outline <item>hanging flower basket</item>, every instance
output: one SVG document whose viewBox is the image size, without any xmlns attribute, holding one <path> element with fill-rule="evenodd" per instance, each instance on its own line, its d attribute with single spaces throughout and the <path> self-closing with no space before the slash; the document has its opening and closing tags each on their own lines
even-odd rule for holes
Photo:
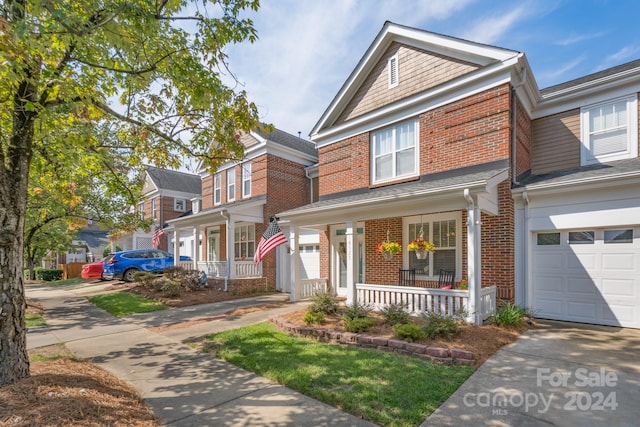
<svg viewBox="0 0 640 427">
<path fill-rule="evenodd" d="M 426 259 L 429 252 L 435 250 L 435 245 L 432 243 L 424 240 L 422 236 L 419 237 L 412 241 L 407 245 L 407 250 L 410 252 L 415 252 L 417 259 Z"/>
<path fill-rule="evenodd" d="M 385 259 L 389 260 L 392 259 L 393 255 L 401 251 L 401 246 L 398 242 L 394 242 L 384 241 L 386 242 L 381 242 L 377 244 L 376 248 L 376 252 L 381 253 Z"/>
</svg>

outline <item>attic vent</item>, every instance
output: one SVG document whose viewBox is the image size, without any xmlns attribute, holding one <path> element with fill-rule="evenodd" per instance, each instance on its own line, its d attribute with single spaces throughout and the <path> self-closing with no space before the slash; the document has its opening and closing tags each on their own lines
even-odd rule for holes
<svg viewBox="0 0 640 427">
<path fill-rule="evenodd" d="M 398 68 L 398 58 L 396 54 L 388 59 L 388 80 L 390 89 L 397 86 L 399 81 Z"/>
</svg>

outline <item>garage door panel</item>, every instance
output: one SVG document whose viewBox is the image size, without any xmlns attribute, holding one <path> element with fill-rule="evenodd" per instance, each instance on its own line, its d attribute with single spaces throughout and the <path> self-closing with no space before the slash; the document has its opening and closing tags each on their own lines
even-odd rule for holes
<svg viewBox="0 0 640 427">
<path fill-rule="evenodd" d="M 563 287 L 562 285 L 563 281 L 562 277 L 557 276 L 553 276 L 539 275 L 537 279 L 537 289 L 542 292 L 546 293 L 550 292 L 555 293 L 563 293 Z"/>
<path fill-rule="evenodd" d="M 636 312 L 636 308 L 627 305 L 603 304 L 603 312 L 602 319 L 606 324 L 615 325 L 619 325 L 629 327 L 634 327 L 633 325 L 637 323 Z"/>
<path fill-rule="evenodd" d="M 536 302 L 534 309 L 536 316 L 546 318 L 552 318 L 559 319 L 563 318 L 562 306 L 561 302 L 557 299 L 553 299 L 539 298 Z"/>
<path fill-rule="evenodd" d="M 567 307 L 567 315 L 569 319 L 580 321 L 594 321 L 594 319 L 597 319 L 597 314 L 598 304 L 595 302 L 588 302 L 568 301 L 566 305 Z"/>
<path fill-rule="evenodd" d="M 611 271 L 620 271 L 631 272 L 636 271 L 637 267 L 636 262 L 636 258 L 634 254 L 624 253 L 604 253 L 602 256 L 602 268 L 604 272 Z"/>
<path fill-rule="evenodd" d="M 567 264 L 567 269 L 571 271 L 580 272 L 587 270 L 594 270 L 597 266 L 597 262 L 598 258 L 597 254 L 593 253 L 574 253 L 568 255 Z"/>
<path fill-rule="evenodd" d="M 602 279 L 602 293 L 606 298 L 611 297 L 628 297 L 631 299 L 637 299 L 637 287 L 634 283 L 634 280 L 628 279 Z"/>
<path fill-rule="evenodd" d="M 567 280 L 567 297 L 579 297 L 585 295 L 592 296 L 600 294 L 600 292 L 596 283 L 592 278 L 588 277 L 572 277 Z"/>
<path fill-rule="evenodd" d="M 540 272 L 550 271 L 553 272 L 562 269 L 562 253 L 538 253 L 534 258 L 534 265 L 535 271 Z"/>
</svg>

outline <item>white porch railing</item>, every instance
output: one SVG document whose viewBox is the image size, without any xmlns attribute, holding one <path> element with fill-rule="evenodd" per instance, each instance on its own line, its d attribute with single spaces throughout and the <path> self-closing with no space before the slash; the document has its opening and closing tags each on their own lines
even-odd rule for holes
<svg viewBox="0 0 640 427">
<path fill-rule="evenodd" d="M 328 292 L 328 280 L 325 278 L 316 278 L 314 279 L 302 279 L 298 281 L 294 284 L 294 288 L 292 294 L 292 299 L 299 300 L 305 299 L 313 297 L 316 293 L 323 292 Z"/>
<path fill-rule="evenodd" d="M 235 274 L 237 278 L 246 277 L 262 277 L 262 263 L 257 264 L 253 261 L 235 261 Z"/>
<path fill-rule="evenodd" d="M 178 264 L 178 266 L 183 268 L 187 270 L 189 270 L 193 269 L 193 262 L 191 261 L 179 261 Z"/>
<path fill-rule="evenodd" d="M 380 310 L 392 304 L 401 304 L 413 315 L 431 312 L 436 312 L 446 316 L 466 314 L 470 317 L 474 313 L 466 313 L 469 305 L 469 292 L 465 290 L 445 290 L 437 288 L 425 288 L 362 284 L 356 284 L 356 301 L 360 304 L 369 306 L 376 310 Z M 496 302 L 496 286 L 481 288 L 480 305 L 480 311 L 483 320 L 495 312 Z"/>
<path fill-rule="evenodd" d="M 226 261 L 200 261 L 197 263 L 199 271 L 205 271 L 208 277 L 226 277 L 228 268 Z"/>
<path fill-rule="evenodd" d="M 205 271 L 208 277 L 227 277 L 228 267 L 228 261 L 200 261 L 196 264 L 198 265 L 198 270 Z M 235 278 L 258 277 L 262 277 L 262 264 L 256 264 L 252 261 L 237 261 L 233 264 L 235 265 Z M 192 268 L 192 261 L 187 268 Z"/>
</svg>

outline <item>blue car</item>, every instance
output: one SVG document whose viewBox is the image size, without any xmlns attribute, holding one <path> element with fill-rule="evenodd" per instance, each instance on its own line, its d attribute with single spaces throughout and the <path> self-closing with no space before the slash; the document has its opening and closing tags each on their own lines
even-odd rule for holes
<svg viewBox="0 0 640 427">
<path fill-rule="evenodd" d="M 167 268 L 174 265 L 174 261 L 173 254 L 163 250 L 155 249 L 138 249 L 140 250 L 119 251 L 108 256 L 104 261 L 103 279 L 110 280 L 116 278 L 120 278 L 125 281 L 129 282 L 133 281 L 134 274 L 138 271 L 161 273 Z M 192 261 L 191 257 L 187 256 L 180 256 L 180 261 Z"/>
</svg>

